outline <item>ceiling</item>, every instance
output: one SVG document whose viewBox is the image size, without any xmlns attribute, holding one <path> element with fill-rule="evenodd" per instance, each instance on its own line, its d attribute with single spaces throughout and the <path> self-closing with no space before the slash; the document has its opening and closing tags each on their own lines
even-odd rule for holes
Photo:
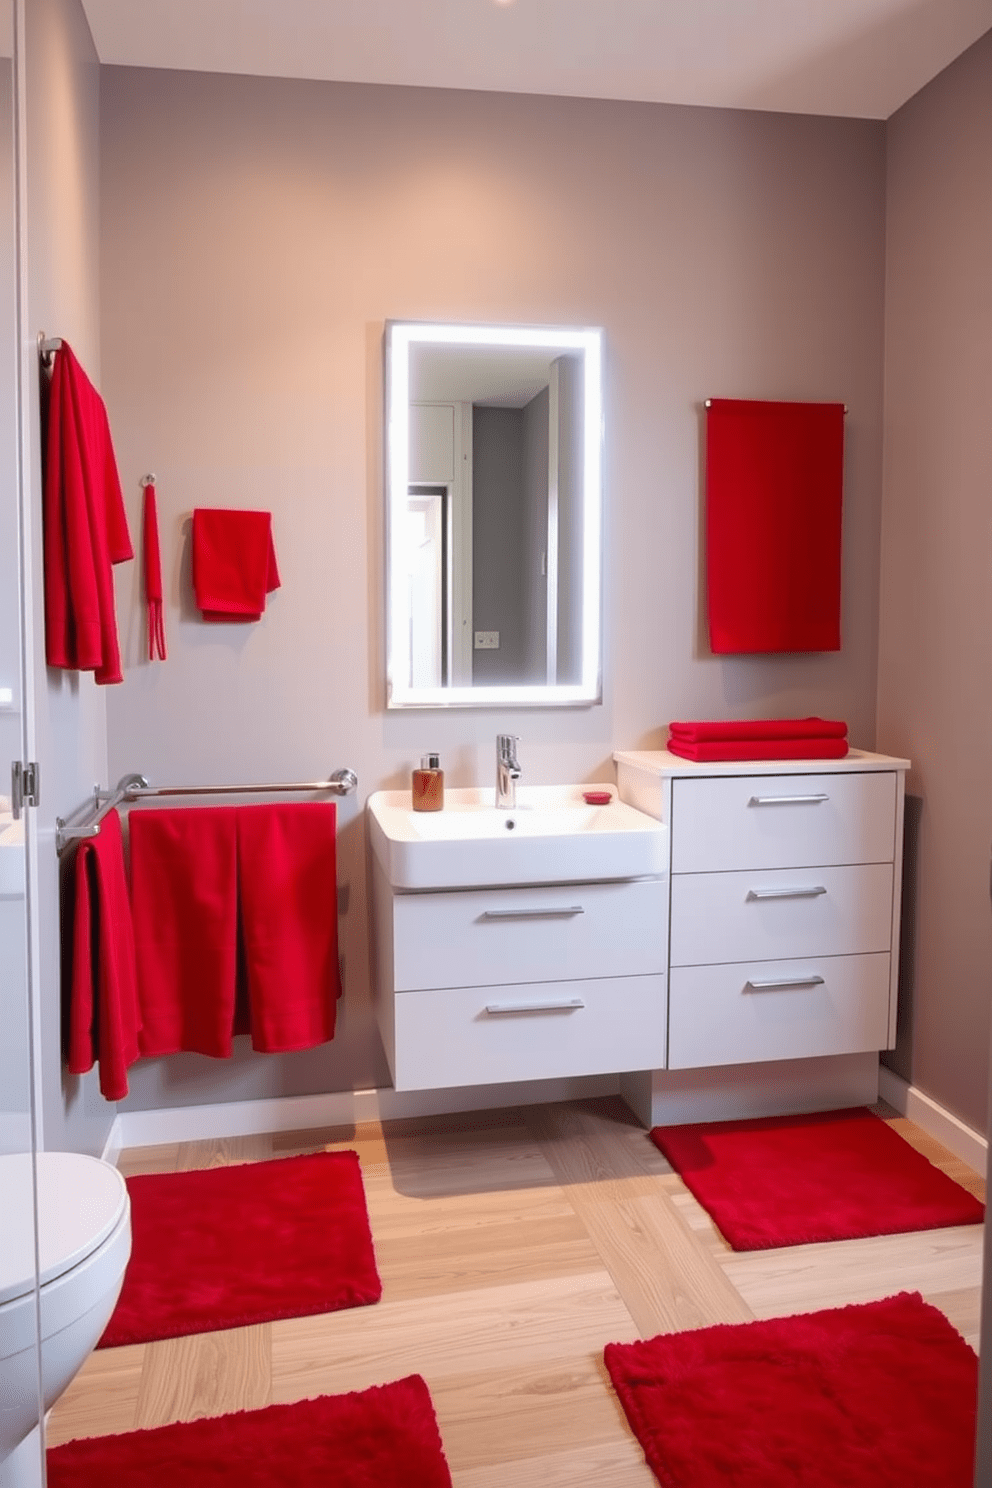
<svg viewBox="0 0 992 1488">
<path fill-rule="evenodd" d="M 885 119 L 992 26 L 992 0 L 83 0 L 101 63 L 347 81 L 649 101 Z"/>
</svg>

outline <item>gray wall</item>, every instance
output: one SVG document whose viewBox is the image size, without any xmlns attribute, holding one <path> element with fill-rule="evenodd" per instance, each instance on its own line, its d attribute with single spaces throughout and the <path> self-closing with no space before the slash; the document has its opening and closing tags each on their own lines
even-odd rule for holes
<svg viewBox="0 0 992 1488">
<path fill-rule="evenodd" d="M 892 1063 L 905 1076 L 973 1126 L 985 1130 L 988 1087 L 989 1008 L 992 983 L 992 917 L 989 906 L 989 855 L 992 838 L 992 406 L 992 32 L 901 109 L 888 124 L 885 458 L 879 666 L 878 733 L 886 748 L 912 758 L 914 863 L 900 1043 Z"/>
<path fill-rule="evenodd" d="M 99 272 L 99 65 L 79 0 L 31 0 L 26 7 L 28 301 L 31 332 L 66 337 L 94 382 L 100 387 Z M 60 1052 L 58 868 L 54 845 L 54 820 L 77 807 L 107 773 L 105 689 L 95 687 L 89 674 L 47 671 L 44 660 L 41 514 L 37 368 L 35 364 L 29 395 L 34 423 L 30 470 L 32 501 L 32 608 L 35 637 L 35 699 L 38 757 L 42 767 L 42 803 L 39 811 L 40 965 L 43 1136 L 46 1147 L 98 1152 L 102 1148 L 115 1111 L 100 1096 L 95 1072 L 81 1079 L 63 1075 Z"/>
<path fill-rule="evenodd" d="M 612 780 L 612 750 L 660 745 L 671 717 L 820 713 L 848 718 L 854 743 L 875 745 L 884 262 L 884 126 L 876 123 L 659 106 L 104 68 L 101 81 L 102 371 L 133 528 L 137 529 L 142 472 L 157 472 L 170 660 L 148 665 L 135 568 L 118 575 L 127 680 L 107 698 L 111 777 L 138 768 L 159 782 L 311 778 L 341 763 L 359 770 L 359 796 L 342 804 L 339 861 L 346 996 L 339 1035 L 328 1049 L 276 1058 L 240 1054 L 228 1064 L 179 1057 L 133 1070 L 132 1107 L 372 1085 L 387 1077 L 368 1001 L 364 796 L 380 787 L 403 786 L 424 749 L 440 749 L 450 786 L 491 781 L 496 731 L 518 732 L 525 781 Z M 551 711 L 477 710 L 388 716 L 383 709 L 381 334 L 387 317 L 602 325 L 605 333 L 605 693 L 602 707 Z M 700 435 L 706 396 L 841 399 L 848 404 L 842 652 L 809 657 L 712 658 L 700 632 Z M 187 525 L 198 503 L 271 508 L 283 582 L 261 624 L 237 629 L 200 624 L 190 603 Z"/>
</svg>

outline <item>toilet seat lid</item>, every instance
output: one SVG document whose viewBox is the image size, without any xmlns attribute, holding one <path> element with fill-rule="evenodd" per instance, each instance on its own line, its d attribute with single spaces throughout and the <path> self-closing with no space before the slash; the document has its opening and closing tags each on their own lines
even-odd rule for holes
<svg viewBox="0 0 992 1488">
<path fill-rule="evenodd" d="M 130 1204 L 123 1176 L 107 1162 L 82 1154 L 40 1151 L 37 1155 L 39 1281 L 42 1286 L 65 1273 L 97 1249 L 115 1228 Z M 0 1305 L 32 1292 L 35 1284 L 35 1249 L 32 1216 L 33 1194 L 31 1153 L 0 1154 Z"/>
</svg>

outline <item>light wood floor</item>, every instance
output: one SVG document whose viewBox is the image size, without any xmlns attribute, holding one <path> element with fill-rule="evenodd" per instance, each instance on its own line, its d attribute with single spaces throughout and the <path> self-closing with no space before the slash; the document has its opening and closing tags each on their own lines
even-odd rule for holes
<svg viewBox="0 0 992 1488">
<path fill-rule="evenodd" d="M 669 1331 L 805 1311 L 918 1289 L 978 1348 L 982 1228 L 976 1226 L 748 1254 L 733 1253 L 622 1103 L 617 1100 L 540 1106 L 352 1128 L 131 1150 L 120 1159 L 124 1173 L 175 1171 L 348 1147 L 360 1154 L 383 1293 L 380 1304 L 331 1314 L 94 1353 L 48 1420 L 48 1444 L 352 1390 L 418 1371 L 429 1383 L 455 1488 L 657 1488 L 610 1387 L 602 1362 L 603 1345 Z M 907 1140 L 982 1199 L 984 1182 L 912 1124 L 879 1107 Z"/>
</svg>

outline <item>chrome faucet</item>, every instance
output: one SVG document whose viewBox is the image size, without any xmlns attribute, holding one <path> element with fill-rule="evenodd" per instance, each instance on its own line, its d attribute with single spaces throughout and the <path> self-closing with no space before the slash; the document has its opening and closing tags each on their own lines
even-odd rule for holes
<svg viewBox="0 0 992 1488">
<path fill-rule="evenodd" d="M 495 805 L 499 808 L 514 809 L 516 805 L 516 783 L 522 772 L 516 756 L 516 746 L 519 736 L 501 733 L 497 738 L 497 767 Z"/>
</svg>

